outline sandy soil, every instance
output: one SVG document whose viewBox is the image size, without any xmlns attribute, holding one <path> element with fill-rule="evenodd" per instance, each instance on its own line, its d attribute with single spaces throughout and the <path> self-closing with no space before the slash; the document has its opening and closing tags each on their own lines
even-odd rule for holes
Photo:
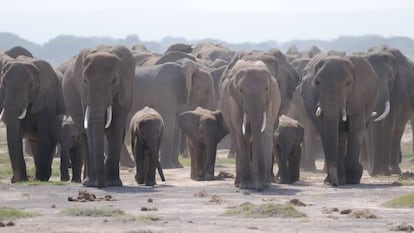
<svg viewBox="0 0 414 233">
<path fill-rule="evenodd" d="M 5 206 L 22 209 L 39 215 L 35 217 L 14 220 L 16 226 L 0 228 L 1 232 L 168 232 L 388 232 L 393 226 L 406 223 L 414 226 L 414 209 L 394 209 L 381 207 L 382 203 L 400 195 L 414 192 L 414 186 L 395 186 L 390 184 L 398 177 L 371 178 L 365 174 L 360 185 L 349 185 L 338 188 L 323 185 L 324 174 L 320 172 L 313 173 L 301 172 L 301 181 L 291 185 L 283 185 L 275 184 L 263 192 L 245 191 L 234 188 L 233 179 L 200 182 L 192 181 L 189 177 L 189 167 L 181 169 L 165 170 L 167 182 L 158 181 L 159 185 L 153 188 L 138 186 L 134 180 L 135 170 L 122 169 L 122 178 L 125 187 L 114 187 L 102 189 L 86 188 L 79 184 L 55 185 L 11 185 L 7 179 L 0 182 L 0 206 Z M 236 206 L 248 201 L 255 204 L 270 203 L 286 203 L 295 197 L 308 206 L 295 207 L 307 215 L 302 218 L 274 218 L 254 219 L 221 216 L 229 206 Z M 136 218 L 96 217 L 70 217 L 62 213 L 65 209 L 74 208 L 100 208 L 119 209 Z M 69 202 L 67 197 L 76 197 L 81 190 L 86 190 L 100 197 L 111 195 L 115 201 Z M 376 219 L 357 218 L 335 212 L 332 208 L 336 208 L 340 211 L 347 209 L 358 210 L 365 209 L 376 216 Z M 226 171 L 234 174 L 234 165 L 219 165 L 215 172 Z M 142 207 L 155 209 L 153 211 L 141 211 Z M 154 202 L 147 202 L 150 197 Z"/>
</svg>

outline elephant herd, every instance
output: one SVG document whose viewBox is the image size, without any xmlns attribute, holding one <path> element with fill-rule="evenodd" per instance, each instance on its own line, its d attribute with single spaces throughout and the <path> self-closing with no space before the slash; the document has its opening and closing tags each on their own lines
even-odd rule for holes
<svg viewBox="0 0 414 233">
<path fill-rule="evenodd" d="M 22 139 L 27 139 L 32 150 L 36 169 L 35 180 L 49 181 L 56 145 L 60 145 L 61 167 L 61 180 L 70 180 L 68 168 L 72 166 L 72 181 L 80 182 L 89 187 L 121 186 L 120 165 L 136 166 L 136 183 L 151 186 L 156 184 L 156 170 L 164 182 L 163 169 L 182 167 L 179 160 L 181 142 L 186 142 L 191 161 L 191 179 L 196 180 L 213 180 L 217 145 L 227 134 L 231 142 L 231 150 L 236 156 L 236 173 L 235 186 L 244 189 L 264 190 L 273 182 L 292 183 L 299 180 L 300 168 L 314 171 L 318 145 L 322 148 L 325 160 L 326 183 L 333 186 L 359 183 L 364 168 L 372 175 L 387 175 L 400 173 L 401 150 L 400 143 L 404 128 L 414 109 L 414 64 L 398 50 L 384 46 L 372 48 L 367 51 L 350 54 L 336 51 L 323 52 L 315 46 L 308 51 L 299 51 L 294 45 L 285 54 L 276 48 L 265 51 L 233 51 L 219 44 L 201 43 L 195 46 L 184 44 L 173 44 L 162 54 L 151 52 L 142 45 L 135 45 L 129 49 L 124 46 L 100 46 L 94 49 L 85 49 L 59 66 L 53 67 L 46 61 L 33 57 L 31 53 L 20 46 L 0 53 L 1 82 L 0 87 L 0 117 L 7 129 L 7 141 L 13 174 L 12 183 L 28 180 L 23 153 Z M 273 162 L 278 161 L 278 174 L 273 174 Z M 125 144 L 131 142 L 132 159 Z"/>
</svg>

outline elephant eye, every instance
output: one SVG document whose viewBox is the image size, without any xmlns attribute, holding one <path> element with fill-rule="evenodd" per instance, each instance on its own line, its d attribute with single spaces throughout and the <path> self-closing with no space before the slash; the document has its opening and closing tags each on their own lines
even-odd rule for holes
<svg viewBox="0 0 414 233">
<path fill-rule="evenodd" d="M 242 87 L 241 89 L 240 87 L 239 92 L 242 93 L 243 91 Z"/>
<path fill-rule="evenodd" d="M 321 84 L 320 83 L 319 80 L 316 80 L 315 83 L 317 85 Z"/>
<path fill-rule="evenodd" d="M 85 79 L 83 79 L 84 84 L 87 84 L 87 80 Z"/>
<path fill-rule="evenodd" d="M 265 87 L 265 91 L 268 91 L 270 89 L 267 87 Z"/>
</svg>

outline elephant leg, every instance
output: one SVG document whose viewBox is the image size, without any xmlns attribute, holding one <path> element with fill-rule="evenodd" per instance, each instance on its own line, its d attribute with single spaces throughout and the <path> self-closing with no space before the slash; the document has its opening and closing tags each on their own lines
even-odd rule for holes
<svg viewBox="0 0 414 233">
<path fill-rule="evenodd" d="M 174 138 L 172 156 L 172 161 L 174 165 L 175 168 L 183 168 L 183 166 L 179 161 L 179 149 L 181 142 L 181 132 L 178 127 L 176 123 L 175 122 Z"/>
<path fill-rule="evenodd" d="M 196 149 L 192 144 L 188 144 L 188 149 L 190 157 L 190 169 L 191 167 L 190 175 L 191 179 L 196 180 L 197 180 L 198 174 L 198 172 L 196 166 L 196 153 L 197 153 Z"/>
<path fill-rule="evenodd" d="M 145 148 L 144 144 L 136 139 L 134 140 L 136 140 L 134 144 L 133 153 L 135 158 L 136 166 L 136 172 L 135 179 L 138 184 L 143 184 L 145 180 L 144 162 Z"/>
<path fill-rule="evenodd" d="M 120 180 L 119 167 L 121 148 L 124 131 L 124 127 L 122 127 L 122 124 L 117 124 L 117 126 L 113 125 L 111 128 L 111 132 L 108 136 L 108 154 L 107 158 L 105 162 L 105 186 L 122 186 L 122 181 Z"/>
<path fill-rule="evenodd" d="M 51 169 L 51 165 L 53 161 L 54 153 L 54 149 L 56 145 L 56 143 L 49 134 L 40 130 L 39 131 L 37 135 L 38 154 L 34 157 L 34 161 L 36 169 L 35 179 L 37 180 L 44 181 L 48 181 L 51 175 L 52 170 Z"/>
<path fill-rule="evenodd" d="M 234 146 L 234 144 L 231 140 L 230 138 L 231 143 L 230 144 L 229 152 L 227 157 L 230 158 L 235 158 L 236 156 L 236 150 Z"/>
<path fill-rule="evenodd" d="M 71 158 L 72 166 L 72 182 L 80 183 L 81 182 L 82 164 L 82 154 L 81 150 L 83 150 L 78 146 L 74 148 L 73 148 L 70 154 Z"/>
<path fill-rule="evenodd" d="M 412 134 L 413 140 L 412 140 L 414 143 L 414 114 L 412 114 L 410 120 Z M 412 148 L 412 152 L 414 152 L 414 144 L 413 142 Z"/>
<path fill-rule="evenodd" d="M 145 184 L 147 186 L 152 186 L 156 185 L 155 176 L 157 163 L 157 159 L 156 157 L 150 149 L 148 149 L 146 155 L 147 153 L 147 159 L 146 157 L 147 163 L 146 175 Z"/>
<path fill-rule="evenodd" d="M 187 158 L 189 157 L 187 148 L 187 144 L 186 140 L 187 141 L 186 137 L 182 132 L 181 134 L 181 138 L 180 149 L 180 153 L 183 158 Z"/>
<path fill-rule="evenodd" d="M 6 129 L 7 131 L 7 143 L 11 164 L 13 175 L 11 179 L 12 183 L 24 181 L 28 180 L 26 169 L 26 165 L 23 154 L 22 135 L 20 126 L 16 123 L 12 128 L 9 124 Z"/>
<path fill-rule="evenodd" d="M 305 128 L 304 132 L 304 136 L 302 146 L 301 164 L 301 168 L 302 168 L 307 171 L 316 171 L 315 161 L 316 153 L 316 141 L 315 137 L 318 133 L 314 127 L 312 122 L 308 122 L 309 127 Z"/>
<path fill-rule="evenodd" d="M 395 114 L 392 110 L 389 115 L 382 122 L 374 123 L 375 127 L 374 135 L 373 139 L 374 141 L 372 149 L 373 149 L 372 162 L 372 169 L 370 173 L 371 176 L 381 175 L 390 176 L 389 166 L 391 150 L 391 143 L 393 139 L 393 135 L 395 127 Z"/>
<path fill-rule="evenodd" d="M 61 151 L 60 156 L 60 173 L 61 173 L 60 177 L 61 181 L 68 181 L 70 180 L 69 171 L 68 172 L 69 166 L 69 161 L 71 158 L 70 152 L 70 148 L 68 148 L 65 146 L 64 146 Z M 72 163 L 72 169 L 74 165 Z"/>
<path fill-rule="evenodd" d="M 341 133 L 339 134 L 338 143 L 338 175 L 339 185 L 344 185 L 346 182 L 346 178 L 345 180 L 346 174 L 346 170 L 345 159 L 347 148 L 347 140 L 348 136 L 347 133 Z"/>
<path fill-rule="evenodd" d="M 173 145 L 174 141 L 175 123 L 175 114 L 174 116 L 170 116 L 170 114 L 160 114 L 163 116 L 169 116 L 164 118 L 163 117 L 164 123 L 164 132 L 163 137 L 161 143 L 160 158 L 160 162 L 163 169 L 168 169 L 175 168 L 175 165 L 173 164 L 172 157 Z"/>
<path fill-rule="evenodd" d="M 89 158 L 88 152 L 89 154 L 87 140 L 86 135 L 82 135 L 84 134 L 80 135 L 79 136 L 79 147 L 80 159 L 82 160 L 83 166 L 83 179 L 87 179 L 88 175 L 88 156 Z"/>
<path fill-rule="evenodd" d="M 346 149 L 347 153 L 345 159 L 345 172 L 346 178 L 345 180 L 346 184 L 359 184 L 362 176 L 363 170 L 362 166 L 359 162 L 359 155 L 361 150 L 361 146 L 364 137 L 366 133 L 365 129 L 366 127 L 366 120 L 364 116 L 349 116 L 349 130 L 348 143 Z"/>
<path fill-rule="evenodd" d="M 252 167 L 251 163 L 252 157 L 251 159 L 252 150 L 251 146 L 249 142 L 244 140 L 244 138 L 240 135 L 236 135 L 238 136 L 236 140 L 233 141 L 236 142 L 236 154 L 237 152 L 236 161 L 236 178 L 235 185 L 241 189 L 250 189 L 255 188 L 253 183 L 252 176 Z"/>
<path fill-rule="evenodd" d="M 401 161 L 401 141 L 404 131 L 406 123 L 409 119 L 410 115 L 406 113 L 402 112 L 400 115 L 401 120 L 400 118 L 397 122 L 392 140 L 391 147 L 390 162 L 389 167 L 391 174 L 400 174 L 401 172 L 399 165 Z"/>
<path fill-rule="evenodd" d="M 292 183 L 298 181 L 300 177 L 300 163 L 301 149 L 300 144 L 295 144 L 293 149 L 289 158 L 289 162 L 290 178 L 291 178 L 290 182 Z"/>
</svg>

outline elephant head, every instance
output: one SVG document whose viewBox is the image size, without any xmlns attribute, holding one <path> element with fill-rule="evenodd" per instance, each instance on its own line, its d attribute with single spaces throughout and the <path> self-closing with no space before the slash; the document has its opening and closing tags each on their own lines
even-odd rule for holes
<svg viewBox="0 0 414 233">
<path fill-rule="evenodd" d="M 207 180 L 214 179 L 214 166 L 216 157 L 217 145 L 224 137 L 228 132 L 227 128 L 224 123 L 222 115 L 220 111 L 215 111 L 213 112 L 199 107 L 194 110 L 185 112 L 178 116 L 178 124 L 181 130 L 184 132 L 188 139 L 188 143 L 195 149 L 190 151 L 192 167 L 191 178 L 198 180 Z M 197 152 L 199 153 L 191 154 L 193 152 Z"/>
<path fill-rule="evenodd" d="M 184 59 L 182 63 L 183 71 L 185 79 L 187 92 L 186 95 L 186 101 L 187 109 L 192 110 L 199 106 L 208 109 L 212 110 L 216 108 L 215 94 L 213 79 L 210 73 L 202 68 L 200 65 L 189 59 Z"/>
<path fill-rule="evenodd" d="M 121 132 L 118 128 L 122 128 L 126 125 L 116 125 L 124 121 L 132 103 L 132 83 L 135 65 L 134 60 L 130 52 L 124 46 L 119 46 L 110 49 L 106 48 L 98 49 L 93 51 L 89 50 L 82 51 L 78 56 L 77 63 L 79 67 L 81 86 L 82 103 L 84 115 L 83 125 L 87 132 L 89 151 L 90 158 L 88 162 L 88 179 L 86 185 L 101 187 L 105 186 L 104 179 L 104 131 L 110 131 L 112 136 L 121 140 L 116 139 L 116 144 L 121 143 L 123 135 L 119 136 L 115 136 L 113 134 Z M 119 167 L 119 154 L 116 150 L 120 150 L 117 145 L 113 153 L 110 148 L 109 154 L 115 157 L 109 159 L 112 169 Z M 119 174 L 110 174 L 116 176 L 119 178 Z M 111 123 L 114 119 L 116 124 Z M 112 185 L 122 185 L 113 183 Z M 119 180 L 114 182 L 121 182 Z"/>
<path fill-rule="evenodd" d="M 274 138 L 274 150 L 277 158 L 279 170 L 276 178 L 279 178 L 280 183 L 287 184 L 295 182 L 299 180 L 300 157 L 301 155 L 301 144 L 303 140 L 304 130 L 300 123 L 284 115 L 282 115 L 279 120 L 279 126 L 275 133 Z"/>
<path fill-rule="evenodd" d="M 305 107 L 309 115 L 314 121 L 321 135 L 326 159 L 328 175 L 326 181 L 332 185 L 337 185 L 347 183 L 358 183 L 362 174 L 362 167 L 359 163 L 359 156 L 360 146 L 365 133 L 365 128 L 370 118 L 378 96 L 378 78 L 375 72 L 369 64 L 367 60 L 359 56 L 342 57 L 332 56 L 318 55 L 311 60 L 306 68 L 304 82 L 301 87 L 302 96 L 304 97 Z M 346 141 L 348 143 L 347 150 L 344 149 Z M 341 153 L 348 153 L 345 155 Z"/>
</svg>

